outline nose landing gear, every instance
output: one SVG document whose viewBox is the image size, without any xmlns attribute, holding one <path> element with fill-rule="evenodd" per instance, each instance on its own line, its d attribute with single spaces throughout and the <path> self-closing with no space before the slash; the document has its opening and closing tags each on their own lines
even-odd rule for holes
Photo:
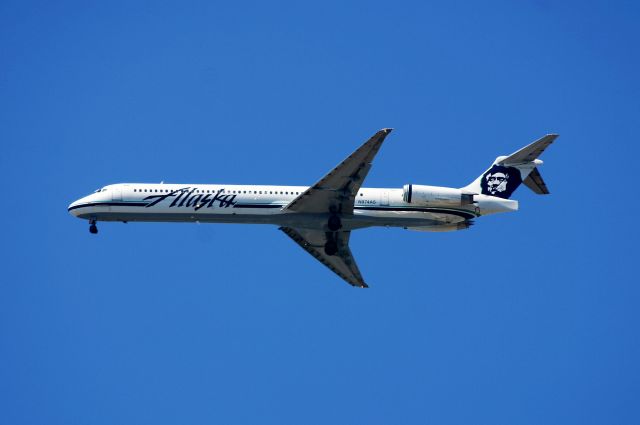
<svg viewBox="0 0 640 425">
<path fill-rule="evenodd" d="M 96 224 L 96 220 L 90 220 L 90 224 L 89 231 L 91 234 L 97 234 L 98 232 L 97 226 Z"/>
</svg>

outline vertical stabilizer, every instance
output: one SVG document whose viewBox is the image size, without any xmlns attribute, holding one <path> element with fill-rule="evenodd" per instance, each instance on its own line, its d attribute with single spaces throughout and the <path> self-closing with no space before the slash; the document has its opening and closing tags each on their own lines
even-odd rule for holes
<svg viewBox="0 0 640 425">
<path fill-rule="evenodd" d="M 496 158 L 491 167 L 462 190 L 468 193 L 481 194 L 508 199 L 519 186 L 523 183 L 537 194 L 548 194 L 549 192 L 545 183 L 536 167 L 543 164 L 542 160 L 537 159 L 544 151 L 559 136 L 556 134 L 549 134 L 509 155 Z"/>
</svg>

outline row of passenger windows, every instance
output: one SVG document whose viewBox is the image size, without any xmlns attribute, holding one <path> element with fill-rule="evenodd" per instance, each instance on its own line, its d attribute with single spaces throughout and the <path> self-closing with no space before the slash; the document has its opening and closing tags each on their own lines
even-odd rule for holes
<svg viewBox="0 0 640 425">
<path fill-rule="evenodd" d="M 298 195 L 302 192 L 276 191 L 250 191 L 230 190 L 220 189 L 218 190 L 195 190 L 194 193 L 217 193 L 240 194 L 275 194 L 294 195 Z M 173 191 L 166 189 L 133 189 L 134 192 L 142 192 L 169 193 Z"/>
</svg>

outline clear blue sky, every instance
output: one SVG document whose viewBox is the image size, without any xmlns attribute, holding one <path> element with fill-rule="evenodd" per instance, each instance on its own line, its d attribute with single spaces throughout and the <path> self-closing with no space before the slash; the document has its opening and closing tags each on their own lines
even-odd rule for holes
<svg viewBox="0 0 640 425">
<path fill-rule="evenodd" d="M 640 290 L 638 283 L 637 177 L 640 105 L 639 10 L 636 2 L 255 2 L 4 2 L 0 2 L 0 165 L 3 178 L 0 304 L 0 424 L 8 424 L 492 424 L 640 424 Z M 464 186 L 501 154 L 507 154 L 550 131 L 562 135 L 544 155 L 542 172 L 553 194 L 544 198 L 519 189 L 520 212 L 483 218 L 470 231 L 442 234 L 417 233 L 396 229 L 368 229 L 354 233 L 351 246 L 372 289 L 353 290 L 271 226 L 102 223 L 98 237 L 89 234 L 87 223 L 69 216 L 67 204 L 105 184 L 121 182 L 164 182 L 311 184 L 381 127 L 394 127 L 365 184 L 397 188 L 406 183 Z"/>
</svg>

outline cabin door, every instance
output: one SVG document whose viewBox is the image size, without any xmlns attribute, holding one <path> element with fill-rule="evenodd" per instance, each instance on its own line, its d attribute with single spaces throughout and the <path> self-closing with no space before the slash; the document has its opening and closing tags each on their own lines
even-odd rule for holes
<svg viewBox="0 0 640 425">
<path fill-rule="evenodd" d="M 122 201 L 122 189 L 120 186 L 116 186 L 116 187 L 111 188 L 112 196 L 112 201 Z"/>
</svg>

